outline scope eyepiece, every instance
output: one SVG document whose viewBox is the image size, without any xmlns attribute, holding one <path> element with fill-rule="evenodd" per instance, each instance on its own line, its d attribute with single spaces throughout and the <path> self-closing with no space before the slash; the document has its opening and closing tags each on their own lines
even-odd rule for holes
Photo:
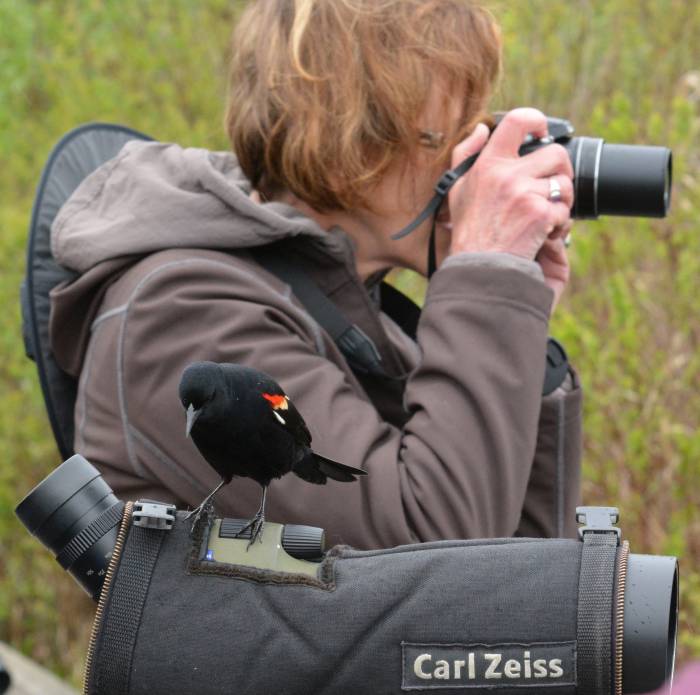
<svg viewBox="0 0 700 695">
<path fill-rule="evenodd" d="M 63 463 L 32 490 L 16 507 L 15 512 L 25 527 L 53 552 L 57 560 L 77 581 L 94 600 L 98 599 L 115 544 L 124 504 L 120 502 L 95 467 L 80 455 L 75 455 Z"/>
</svg>

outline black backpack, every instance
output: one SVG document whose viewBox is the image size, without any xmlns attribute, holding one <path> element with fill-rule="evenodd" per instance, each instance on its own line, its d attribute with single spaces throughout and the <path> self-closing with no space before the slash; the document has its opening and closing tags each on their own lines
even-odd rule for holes
<svg viewBox="0 0 700 695">
<path fill-rule="evenodd" d="M 56 214 L 84 178 L 117 154 L 126 142 L 136 139 L 151 140 L 148 136 L 130 128 L 113 124 L 91 123 L 76 128 L 68 133 L 55 145 L 43 169 L 33 206 L 28 239 L 26 274 L 21 287 L 21 304 L 23 337 L 27 356 L 36 362 L 40 383 L 53 433 L 61 455 L 65 459 L 73 455 L 74 428 L 73 415 L 77 390 L 77 380 L 63 371 L 57 364 L 50 349 L 48 330 L 50 305 L 49 293 L 58 284 L 75 278 L 76 274 L 59 265 L 52 256 L 50 244 L 50 229 Z"/>
</svg>

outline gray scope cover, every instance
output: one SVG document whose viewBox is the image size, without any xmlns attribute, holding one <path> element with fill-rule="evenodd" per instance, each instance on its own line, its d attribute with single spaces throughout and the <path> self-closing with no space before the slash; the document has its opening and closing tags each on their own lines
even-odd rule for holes
<svg viewBox="0 0 700 695">
<path fill-rule="evenodd" d="M 435 542 L 376 551 L 359 551 L 340 545 L 331 550 L 320 567 L 319 581 L 268 571 L 258 571 L 199 560 L 202 536 L 189 538 L 190 525 L 179 512 L 173 530 L 162 532 L 132 527 L 112 586 L 94 656 L 89 692 L 150 695 L 219 694 L 349 695 L 418 692 L 506 695 L 548 694 L 573 695 L 576 691 L 576 642 L 578 586 L 583 543 L 572 540 L 515 539 Z M 132 570 L 140 565 L 151 581 L 136 581 Z"/>
</svg>

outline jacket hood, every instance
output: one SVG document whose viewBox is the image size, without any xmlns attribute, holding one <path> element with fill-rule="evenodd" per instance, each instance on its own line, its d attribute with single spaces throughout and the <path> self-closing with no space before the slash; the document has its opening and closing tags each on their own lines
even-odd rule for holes
<svg viewBox="0 0 700 695">
<path fill-rule="evenodd" d="M 315 222 L 291 206 L 279 202 L 259 203 L 250 198 L 251 184 L 244 176 L 234 155 L 227 152 L 213 152 L 199 148 L 184 148 L 170 143 L 131 141 L 124 146 L 117 156 L 100 167 L 83 181 L 59 212 L 52 225 L 51 238 L 52 253 L 60 264 L 81 274 L 105 261 L 127 255 L 139 256 L 171 248 L 203 248 L 229 250 L 259 246 L 297 235 L 306 235 L 332 255 L 343 259 L 348 248 L 339 235 L 326 232 Z"/>
<path fill-rule="evenodd" d="M 68 373 L 78 376 L 85 356 L 92 323 L 110 286 L 141 258 L 156 252 L 181 248 L 229 251 L 260 246 L 300 235 L 339 263 L 347 265 L 353 262 L 352 241 L 339 227 L 325 231 L 314 221 L 291 206 L 279 202 L 259 203 L 250 198 L 251 184 L 244 176 L 233 154 L 156 142 L 130 141 L 117 155 L 84 179 L 60 210 L 51 228 L 51 247 L 54 258 L 62 265 L 78 274 L 75 280 L 57 286 L 51 291 L 50 340 L 56 361 Z"/>
</svg>

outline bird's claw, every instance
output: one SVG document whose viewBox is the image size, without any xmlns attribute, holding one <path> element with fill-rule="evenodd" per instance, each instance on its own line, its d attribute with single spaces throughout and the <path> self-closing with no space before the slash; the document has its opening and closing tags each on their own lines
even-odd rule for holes
<svg viewBox="0 0 700 695">
<path fill-rule="evenodd" d="M 258 538 L 262 543 L 263 528 L 265 519 L 263 514 L 259 512 L 242 528 L 237 532 L 236 537 L 239 538 L 243 533 L 249 529 L 251 529 L 251 536 L 246 548 L 247 551 Z"/>
<path fill-rule="evenodd" d="M 259 539 L 262 544 L 263 536 L 264 516 L 253 525 L 253 529 L 251 533 L 251 538 L 247 546 L 246 550 L 248 550 L 253 543 L 258 539 Z"/>
<path fill-rule="evenodd" d="M 205 504 L 201 504 L 196 508 L 192 510 L 185 516 L 184 520 L 188 520 L 194 515 L 194 520 L 191 527 L 190 532 L 190 536 L 192 536 L 196 527 L 203 516 L 207 516 L 213 507 L 213 503 L 210 501 Z"/>
</svg>

